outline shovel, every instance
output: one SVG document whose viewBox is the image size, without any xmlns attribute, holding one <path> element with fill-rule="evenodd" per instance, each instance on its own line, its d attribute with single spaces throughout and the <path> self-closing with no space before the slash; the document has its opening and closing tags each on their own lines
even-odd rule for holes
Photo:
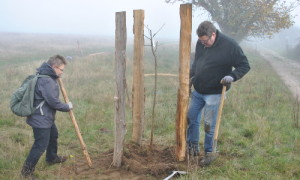
<svg viewBox="0 0 300 180">
<path fill-rule="evenodd" d="M 184 175 L 188 173 L 185 171 L 173 171 L 172 174 L 171 174 L 167 177 L 162 180 L 168 180 L 172 178 L 173 176 L 180 175 Z"/>
<path fill-rule="evenodd" d="M 217 117 L 215 129 L 214 133 L 213 148 L 212 152 L 205 155 L 205 158 L 200 161 L 200 165 L 203 166 L 207 166 L 216 159 L 218 155 L 217 150 L 217 145 L 218 133 L 221 120 L 221 116 L 224 102 L 226 89 L 226 85 L 223 85 L 221 97 L 220 103 L 218 111 L 218 115 Z"/>
<path fill-rule="evenodd" d="M 217 153 L 217 143 L 219 128 L 221 120 L 221 116 L 224 102 L 226 89 L 226 85 L 223 85 L 221 97 L 220 103 L 219 107 L 218 112 L 217 120 L 214 133 L 213 149 L 212 153 L 216 155 Z"/>
<path fill-rule="evenodd" d="M 71 119 L 75 127 L 76 132 L 78 137 L 80 141 L 83 152 L 83 153 L 85 156 L 88 163 L 88 166 L 91 167 L 92 167 L 92 163 L 89 155 L 85 144 L 82 137 L 76 120 L 73 112 L 71 108 L 71 110 L 69 112 Z M 61 78 L 58 78 L 58 80 L 60 87 L 61 90 L 65 101 L 67 103 L 69 102 L 69 98 L 68 97 L 62 81 Z"/>
<path fill-rule="evenodd" d="M 207 153 L 205 156 L 205 158 L 200 161 L 200 166 L 207 166 L 216 159 L 218 155 L 217 150 L 217 145 L 218 133 L 221 120 L 221 116 L 224 102 L 226 89 L 226 85 L 223 85 L 221 97 L 220 103 L 219 107 L 218 112 L 216 123 L 214 134 L 213 147 L 213 149 L 211 153 Z"/>
</svg>

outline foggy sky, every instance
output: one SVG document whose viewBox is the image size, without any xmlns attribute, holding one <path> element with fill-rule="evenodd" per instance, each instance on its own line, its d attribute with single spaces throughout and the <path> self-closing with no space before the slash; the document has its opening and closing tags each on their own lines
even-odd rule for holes
<svg viewBox="0 0 300 180">
<path fill-rule="evenodd" d="M 0 31 L 9 32 L 27 32 L 50 33 L 79 34 L 109 35 L 114 36 L 115 30 L 115 12 L 126 11 L 127 27 L 127 32 L 132 34 L 133 18 L 133 10 L 137 9 L 141 9 L 145 10 L 145 24 L 155 31 L 165 24 L 164 28 L 160 31 L 159 35 L 163 37 L 177 37 L 179 34 L 180 23 L 179 10 L 179 4 L 167 4 L 162 0 L 110 0 L 106 1 L 96 0 L 53 0 L 49 1 L 43 0 L 0 0 Z"/>
<path fill-rule="evenodd" d="M 114 36 L 115 30 L 115 12 L 126 11 L 127 27 L 129 38 L 132 33 L 133 19 L 133 10 L 137 9 L 141 9 L 145 10 L 145 25 L 148 25 L 155 33 L 164 23 L 165 25 L 157 36 L 164 38 L 174 38 L 178 39 L 180 31 L 179 3 L 175 4 L 166 4 L 164 0 L 86 0 L 32 0 L 0 0 L 0 32 L 18 32 L 41 33 L 83 34 Z M 201 21 L 205 20 L 206 16 L 193 16 L 193 38 L 195 38 L 195 32 L 198 25 Z M 298 17 L 294 19 L 298 27 L 300 24 L 300 18 Z M 300 14 L 300 9 L 299 6 L 293 14 Z"/>
</svg>

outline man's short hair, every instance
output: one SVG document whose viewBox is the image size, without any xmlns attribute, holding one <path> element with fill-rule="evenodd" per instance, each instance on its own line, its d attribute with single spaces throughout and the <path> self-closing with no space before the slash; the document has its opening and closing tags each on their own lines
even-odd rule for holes
<svg viewBox="0 0 300 180">
<path fill-rule="evenodd" d="M 46 62 L 51 66 L 55 65 L 57 66 L 61 66 L 62 64 L 66 65 L 67 63 L 67 62 L 63 56 L 59 55 L 55 55 L 51 57 L 50 57 L 48 61 Z"/>
<path fill-rule="evenodd" d="M 213 24 L 212 22 L 208 21 L 204 21 L 198 26 L 197 33 L 198 37 L 206 36 L 211 37 L 213 32 L 216 33 L 216 28 Z"/>
</svg>

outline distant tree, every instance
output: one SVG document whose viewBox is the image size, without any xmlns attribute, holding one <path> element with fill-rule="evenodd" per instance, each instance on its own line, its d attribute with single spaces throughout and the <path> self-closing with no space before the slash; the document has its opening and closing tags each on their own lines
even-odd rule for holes
<svg viewBox="0 0 300 180">
<path fill-rule="evenodd" d="M 194 10 L 206 10 L 209 14 L 211 20 L 217 22 L 220 28 L 223 33 L 228 35 L 233 38 L 239 42 L 244 39 L 248 37 L 270 38 L 273 34 L 279 32 L 279 30 L 284 29 L 291 27 L 294 23 L 293 18 L 295 17 L 290 14 L 299 5 L 300 1 L 298 0 L 292 0 L 288 2 L 284 0 L 165 0 L 165 2 L 170 3 L 180 2 L 185 3 L 192 3 L 194 7 Z"/>
</svg>

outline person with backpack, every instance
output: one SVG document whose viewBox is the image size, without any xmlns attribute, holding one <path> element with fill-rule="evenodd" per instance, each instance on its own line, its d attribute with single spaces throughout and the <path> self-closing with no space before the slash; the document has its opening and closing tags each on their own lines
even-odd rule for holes
<svg viewBox="0 0 300 180">
<path fill-rule="evenodd" d="M 59 99 L 59 86 L 57 80 L 57 78 L 61 77 L 64 71 L 65 66 L 67 62 L 63 56 L 59 55 L 55 55 L 50 57 L 48 61 L 43 63 L 37 70 L 37 74 L 41 76 L 37 79 L 34 91 L 34 95 L 33 106 L 37 108 L 31 115 L 27 116 L 26 123 L 32 127 L 34 136 L 34 142 L 30 151 L 23 165 L 21 172 L 21 176 L 25 178 L 33 177 L 33 173 L 35 169 L 35 167 L 43 153 L 46 151 L 46 162 L 51 165 L 58 163 L 62 163 L 66 161 L 67 157 L 57 155 L 57 148 L 58 130 L 55 124 L 55 117 L 56 111 L 69 112 L 73 107 L 72 102 L 66 103 L 62 103 Z"/>
</svg>

